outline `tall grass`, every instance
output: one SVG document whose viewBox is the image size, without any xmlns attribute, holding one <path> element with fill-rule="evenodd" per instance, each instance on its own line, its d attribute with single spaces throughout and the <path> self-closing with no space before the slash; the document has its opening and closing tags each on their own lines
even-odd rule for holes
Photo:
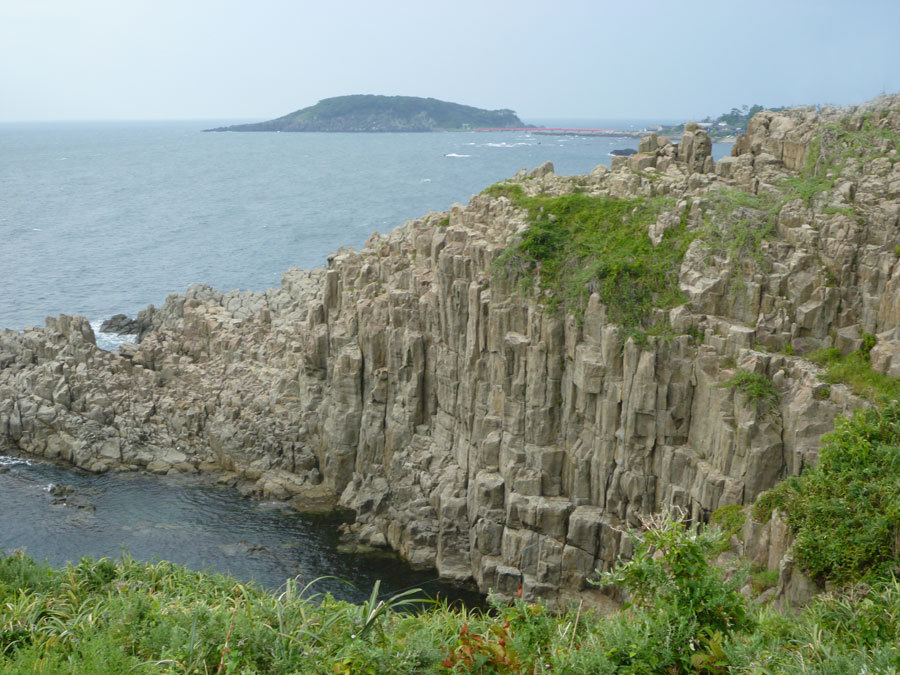
<svg viewBox="0 0 900 675">
<path fill-rule="evenodd" d="M 635 586 L 635 604 L 612 616 L 599 616 L 579 605 L 559 614 L 538 603 L 495 604 L 490 612 L 433 604 L 413 613 L 399 611 L 412 595 L 379 600 L 376 588 L 367 603 L 351 605 L 290 581 L 277 595 L 220 575 L 190 571 L 173 564 L 83 560 L 63 569 L 51 569 L 18 554 L 0 559 L 0 672 L 9 673 L 465 673 L 525 673 L 824 672 L 887 672 L 900 667 L 900 583 L 890 577 L 823 595 L 803 612 L 788 616 L 750 605 L 702 558 L 718 550 L 716 532 L 697 535 L 683 526 L 666 526 L 656 535 L 642 535 L 635 563 L 626 563 L 610 576 Z"/>
</svg>

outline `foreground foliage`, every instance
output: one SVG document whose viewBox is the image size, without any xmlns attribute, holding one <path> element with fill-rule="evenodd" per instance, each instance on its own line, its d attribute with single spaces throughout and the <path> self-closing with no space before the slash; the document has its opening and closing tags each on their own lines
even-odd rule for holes
<svg viewBox="0 0 900 675">
<path fill-rule="evenodd" d="M 698 529 L 671 517 L 657 517 L 633 534 L 635 555 L 599 578 L 598 584 L 619 584 L 631 600 L 615 615 L 598 616 L 579 606 L 560 613 L 520 600 L 485 612 L 436 604 L 413 604 L 412 592 L 381 599 L 377 583 L 368 601 L 358 606 L 316 594 L 314 582 L 304 588 L 290 580 L 278 595 L 221 575 L 194 572 L 165 561 L 150 565 L 124 557 L 120 562 L 84 560 L 61 570 L 38 564 L 22 554 L 0 556 L 0 671 L 7 673 L 542 673 L 783 673 L 900 672 L 900 432 L 900 404 L 896 401 L 837 420 L 834 433 L 825 437 L 818 466 L 777 486 L 758 501 L 753 515 L 763 519 L 776 507 L 783 511 L 796 537 L 795 559 L 807 572 L 831 581 L 833 590 L 814 599 L 804 611 L 790 615 L 757 605 L 740 591 L 749 570 L 726 574 L 708 561 L 727 548 L 727 538 L 740 530 L 745 513 L 735 506 L 717 510 L 714 526 Z M 770 585 L 775 580 L 753 579 L 749 587 Z"/>
<path fill-rule="evenodd" d="M 738 579 L 727 582 L 707 560 L 722 535 L 713 529 L 699 532 L 677 521 L 664 520 L 637 537 L 636 557 L 605 576 L 631 590 L 633 603 L 615 615 L 600 617 L 578 607 L 557 615 L 542 605 L 520 601 L 485 612 L 433 605 L 413 614 L 396 611 L 408 597 L 379 600 L 375 588 L 370 601 L 358 606 L 315 595 L 291 582 L 277 596 L 223 576 L 194 572 L 163 561 L 155 564 L 86 560 L 58 571 L 18 554 L 0 559 L 0 670 L 5 673 L 424 673 L 531 673 L 816 672 L 895 672 L 900 666 L 900 582 L 889 579 L 818 597 L 806 611 L 793 617 L 754 607 L 736 591 Z"/>
</svg>

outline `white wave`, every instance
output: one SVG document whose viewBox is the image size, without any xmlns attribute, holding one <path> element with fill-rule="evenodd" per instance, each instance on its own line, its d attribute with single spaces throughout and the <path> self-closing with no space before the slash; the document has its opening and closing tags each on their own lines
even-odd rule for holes
<svg viewBox="0 0 900 675">
<path fill-rule="evenodd" d="M 488 147 L 513 148 L 511 147 L 527 146 L 536 145 L 532 142 L 518 142 L 514 143 L 500 142 L 489 142 L 482 145 Z"/>
<path fill-rule="evenodd" d="M 419 181 L 424 183 L 427 182 L 432 182 L 432 179 L 428 178 L 424 178 Z"/>
<path fill-rule="evenodd" d="M 120 335 L 113 333 L 104 333 L 99 331 L 104 319 L 96 320 L 90 322 L 91 327 L 94 332 L 97 347 L 105 351 L 114 351 L 118 349 L 120 345 L 126 342 L 134 342 L 134 335 Z"/>
<path fill-rule="evenodd" d="M 443 156 L 447 157 L 462 158 L 467 158 L 472 156 L 468 154 L 466 154 L 448 153 Z"/>
<path fill-rule="evenodd" d="M 13 457 L 4 455 L 0 455 L 0 465 L 7 466 L 15 466 L 20 465 L 31 466 L 32 462 L 28 460 L 16 457 Z"/>
</svg>

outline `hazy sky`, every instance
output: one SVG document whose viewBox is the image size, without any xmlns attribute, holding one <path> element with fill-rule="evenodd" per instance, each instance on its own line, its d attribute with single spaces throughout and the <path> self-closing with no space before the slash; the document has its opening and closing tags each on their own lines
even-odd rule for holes
<svg viewBox="0 0 900 675">
<path fill-rule="evenodd" d="M 522 118 L 705 117 L 745 104 L 858 103 L 886 92 L 900 92 L 900 0 L 613 1 L 387 0 L 312 2 L 297 0 L 0 0 L 0 120 L 149 119 L 207 118 L 264 119 L 279 116 L 331 96 L 360 93 L 426 96 L 487 108 L 513 108 Z"/>
</svg>

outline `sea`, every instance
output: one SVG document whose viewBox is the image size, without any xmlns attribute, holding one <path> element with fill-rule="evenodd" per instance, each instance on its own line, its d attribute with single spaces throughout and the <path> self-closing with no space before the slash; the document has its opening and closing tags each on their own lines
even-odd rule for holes
<svg viewBox="0 0 900 675">
<path fill-rule="evenodd" d="M 132 316 L 151 303 L 160 305 L 168 295 L 202 282 L 218 288 L 261 290 L 279 285 L 282 272 L 290 267 L 309 268 L 324 265 L 329 253 L 344 245 L 359 248 L 373 232 L 387 232 L 407 220 L 463 203 L 492 183 L 551 160 L 558 175 L 584 173 L 610 161 L 612 150 L 638 147 L 636 137 L 545 136 L 528 131 L 357 134 L 329 133 L 203 133 L 204 129 L 235 123 L 227 120 L 198 121 L 1 123 L 0 134 L 0 328 L 19 330 L 61 313 L 85 315 L 97 331 L 103 319 L 121 313 Z M 24 548 L 31 555 L 57 564 L 85 556 L 114 555 L 122 548 L 143 559 L 158 557 L 229 573 L 275 587 L 294 574 L 309 580 L 338 569 L 343 574 L 375 569 L 393 576 L 388 588 L 401 588 L 422 578 L 393 562 L 382 567 L 341 554 L 335 533 L 339 522 L 310 518 L 247 502 L 234 491 L 204 484 L 169 484 L 151 476 L 92 476 L 56 465 L 1 456 L 11 470 L 0 474 L 0 551 Z M 674 120 L 527 120 L 546 127 L 642 129 Z M 47 489 L 50 483 L 76 484 L 95 497 L 95 510 L 82 512 L 54 503 Z M 236 539 L 224 537 L 222 523 L 251 523 Z M 359 573 L 359 596 L 347 592 L 350 600 L 366 598 L 372 577 Z M 113 350 L 119 341 L 98 332 L 98 346 Z M 715 143 L 712 150 L 716 159 L 730 153 L 730 143 Z M 121 510 L 128 503 L 145 505 L 139 512 Z"/>
</svg>

